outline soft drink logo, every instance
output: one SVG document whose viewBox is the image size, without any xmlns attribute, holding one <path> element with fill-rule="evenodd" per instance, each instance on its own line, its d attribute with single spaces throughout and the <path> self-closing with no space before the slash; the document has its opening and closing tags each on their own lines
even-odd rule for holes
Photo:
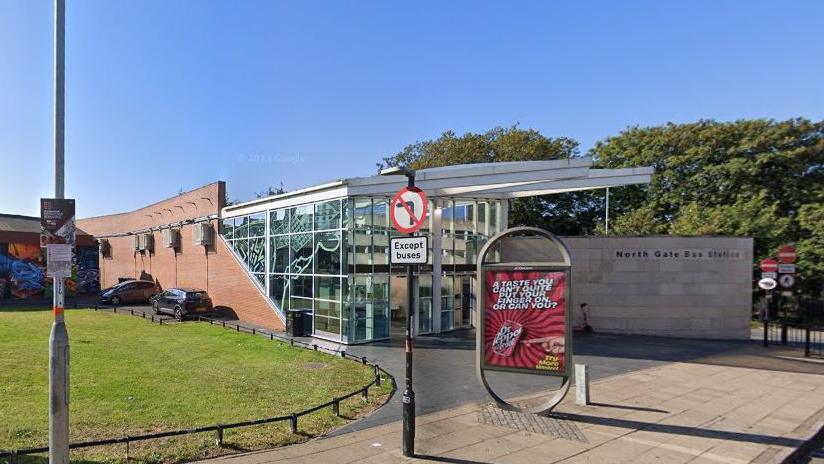
<svg viewBox="0 0 824 464">
<path fill-rule="evenodd" d="M 510 321 L 506 321 L 500 328 L 493 341 L 492 349 L 495 354 L 506 357 L 511 356 L 515 349 L 516 344 L 523 332 L 523 326 L 518 323 Z"/>
</svg>

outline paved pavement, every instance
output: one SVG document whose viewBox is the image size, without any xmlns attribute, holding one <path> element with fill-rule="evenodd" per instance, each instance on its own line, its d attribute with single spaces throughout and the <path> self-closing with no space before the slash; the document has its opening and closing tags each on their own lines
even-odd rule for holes
<svg viewBox="0 0 824 464">
<path fill-rule="evenodd" d="M 693 340 L 638 336 L 575 333 L 574 363 L 589 364 L 591 378 L 595 380 L 679 361 L 688 361 L 738 366 L 748 366 L 778 370 L 790 370 L 802 372 L 824 372 L 824 366 L 814 365 L 805 362 L 763 357 L 760 345 L 749 341 L 727 341 Z M 486 401 L 488 397 L 477 381 L 475 370 L 474 331 L 465 330 L 434 337 L 421 336 L 416 339 L 413 374 L 418 414 L 425 414 L 461 405 L 470 402 Z M 386 342 L 345 347 L 348 353 L 366 357 L 379 364 L 395 377 L 398 387 L 402 390 L 405 375 L 403 341 L 399 339 Z M 542 377 L 500 373 L 490 373 L 488 377 L 495 390 L 508 398 L 545 390 L 558 384 L 557 380 Z M 400 394 L 396 394 L 389 403 L 364 420 L 352 423 L 332 434 L 340 434 L 384 424 L 397 420 L 401 415 Z"/>
<path fill-rule="evenodd" d="M 592 384 L 592 406 L 574 405 L 570 394 L 549 420 L 556 423 L 543 432 L 525 431 L 515 423 L 504 426 L 482 423 L 484 404 L 476 402 L 420 416 L 415 459 L 405 459 L 400 452 L 401 423 L 396 422 L 276 450 L 219 458 L 211 462 L 221 464 L 302 463 L 365 463 L 425 462 L 476 463 L 680 463 L 703 464 L 778 463 L 824 424 L 824 372 L 806 373 L 732 366 L 728 363 L 672 362 L 599 380 Z M 565 435 L 557 433 L 560 428 L 567 431 Z"/>
</svg>

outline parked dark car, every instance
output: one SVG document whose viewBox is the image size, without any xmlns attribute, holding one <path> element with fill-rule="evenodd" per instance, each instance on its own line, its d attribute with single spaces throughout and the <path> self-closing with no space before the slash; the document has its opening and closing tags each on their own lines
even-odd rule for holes
<svg viewBox="0 0 824 464">
<path fill-rule="evenodd" d="M 152 303 L 153 308 L 156 314 L 168 314 L 172 315 L 179 320 L 201 315 L 208 316 L 212 315 L 213 309 L 212 302 L 206 291 L 190 288 L 173 288 L 167 290 L 153 298 Z"/>
<path fill-rule="evenodd" d="M 132 280 L 121 282 L 100 292 L 100 301 L 103 303 L 110 303 L 114 305 L 119 305 L 122 303 L 143 303 L 150 302 L 152 297 L 159 293 L 160 289 L 154 282 L 141 280 Z"/>
</svg>

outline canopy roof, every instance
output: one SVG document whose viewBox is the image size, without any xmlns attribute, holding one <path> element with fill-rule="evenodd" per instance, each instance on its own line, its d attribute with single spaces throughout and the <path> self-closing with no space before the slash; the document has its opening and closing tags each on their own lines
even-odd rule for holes
<svg viewBox="0 0 824 464">
<path fill-rule="evenodd" d="M 587 157 L 561 160 L 505 162 L 457 165 L 417 170 L 416 175 L 416 186 L 424 190 L 430 199 L 442 198 L 507 199 L 628 185 L 649 183 L 653 172 L 652 167 L 645 167 L 614 169 L 592 169 L 592 159 Z M 285 207 L 346 196 L 391 196 L 408 183 L 404 175 L 377 176 L 349 178 L 230 206 L 224 208 L 223 216 L 230 217 L 268 209 Z"/>
</svg>

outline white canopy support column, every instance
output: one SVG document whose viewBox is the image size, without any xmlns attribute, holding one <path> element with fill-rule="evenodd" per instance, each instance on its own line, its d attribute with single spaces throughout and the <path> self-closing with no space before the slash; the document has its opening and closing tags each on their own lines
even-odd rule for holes
<svg viewBox="0 0 824 464">
<path fill-rule="evenodd" d="M 440 315 L 442 307 L 441 287 L 442 271 L 442 214 L 443 212 L 441 200 L 435 200 L 431 218 L 432 222 L 431 230 L 432 236 L 432 262 L 433 266 L 432 277 L 432 331 L 435 333 L 441 333 L 441 319 Z"/>
</svg>

